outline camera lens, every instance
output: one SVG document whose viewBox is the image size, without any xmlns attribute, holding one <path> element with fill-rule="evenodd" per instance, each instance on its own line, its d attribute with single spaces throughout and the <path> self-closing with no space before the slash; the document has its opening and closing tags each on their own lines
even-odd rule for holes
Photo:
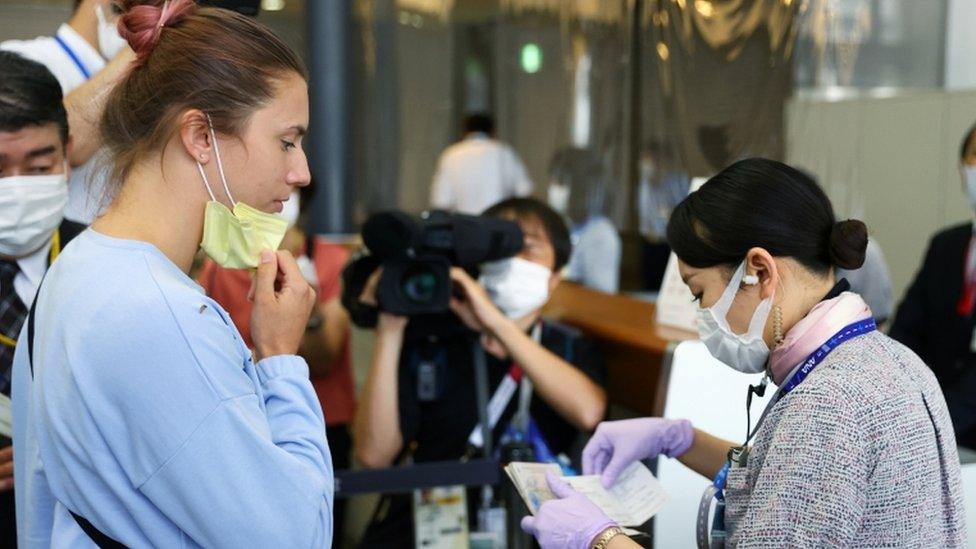
<svg viewBox="0 0 976 549">
<path fill-rule="evenodd" d="M 416 303 L 427 303 L 435 299 L 437 295 L 438 279 L 435 273 L 429 267 L 422 265 L 416 265 L 406 270 L 401 280 L 401 288 L 405 296 L 410 300 Z"/>
</svg>

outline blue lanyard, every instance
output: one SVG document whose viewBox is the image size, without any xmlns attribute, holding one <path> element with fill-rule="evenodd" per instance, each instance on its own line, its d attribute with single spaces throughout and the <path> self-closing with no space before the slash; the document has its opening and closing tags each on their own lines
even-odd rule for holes
<svg viewBox="0 0 976 549">
<path fill-rule="evenodd" d="M 77 67 L 86 80 L 90 79 L 91 76 L 89 71 L 84 65 L 76 54 L 59 35 L 54 35 L 54 39 L 71 59 Z"/>
<path fill-rule="evenodd" d="M 829 339 L 808 357 L 780 390 L 769 405 L 770 407 L 783 396 L 789 393 L 802 383 L 817 366 L 835 349 L 845 342 L 855 337 L 869 333 L 876 330 L 876 323 L 873 317 L 850 324 L 845 327 Z M 726 462 L 713 481 L 713 486 L 718 490 L 715 497 L 720 500 L 724 499 L 723 491 L 726 484 L 727 476 L 731 466 L 731 460 Z"/>
<path fill-rule="evenodd" d="M 819 365 L 830 352 L 849 339 L 871 332 L 877 328 L 874 318 L 870 318 L 848 325 L 836 334 L 813 353 L 807 359 L 787 382 L 782 389 L 780 397 L 792 391 L 804 381 L 817 365 Z"/>
</svg>

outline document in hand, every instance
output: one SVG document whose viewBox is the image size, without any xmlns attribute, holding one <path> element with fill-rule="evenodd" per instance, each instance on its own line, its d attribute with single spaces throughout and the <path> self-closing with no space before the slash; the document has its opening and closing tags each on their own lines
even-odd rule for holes
<svg viewBox="0 0 976 549">
<path fill-rule="evenodd" d="M 562 478 L 575 489 L 585 495 L 606 513 L 608 517 L 622 526 L 636 527 L 643 524 L 662 509 L 667 502 L 668 496 L 663 487 L 646 467 L 641 462 L 635 462 L 622 473 L 615 484 L 608 489 L 603 488 L 599 475 L 588 475 Z M 545 501 L 556 498 L 549 489 L 545 476 L 548 471 L 561 476 L 561 470 L 557 464 L 514 462 L 506 466 L 505 470 L 532 514 L 536 514 L 540 505 Z"/>
</svg>

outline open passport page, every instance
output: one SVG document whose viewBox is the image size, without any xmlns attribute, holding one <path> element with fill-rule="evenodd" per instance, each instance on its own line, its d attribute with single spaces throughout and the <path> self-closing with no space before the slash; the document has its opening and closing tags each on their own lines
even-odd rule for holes
<svg viewBox="0 0 976 549">
<path fill-rule="evenodd" d="M 590 475 L 566 477 L 561 478 L 575 489 L 585 495 L 610 518 L 622 526 L 635 527 L 642 525 L 662 509 L 668 500 L 668 496 L 661 484 L 641 462 L 635 462 L 622 473 L 615 484 L 608 489 L 603 488 L 599 475 Z M 546 501 L 555 498 L 548 486 L 546 479 L 547 471 L 561 476 L 561 469 L 557 464 L 545 463 L 512 462 L 504 468 L 532 514 L 536 514 L 540 505 Z"/>
</svg>

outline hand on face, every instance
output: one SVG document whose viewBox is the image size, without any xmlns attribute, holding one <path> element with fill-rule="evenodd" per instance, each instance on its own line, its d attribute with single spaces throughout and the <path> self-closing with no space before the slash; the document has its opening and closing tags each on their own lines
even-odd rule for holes
<svg viewBox="0 0 976 549">
<path fill-rule="evenodd" d="M 310 313 L 316 301 L 316 293 L 304 278 L 294 258 L 288 252 L 264 250 L 261 255 L 261 262 L 258 267 L 249 296 L 254 305 L 250 322 L 252 336 L 259 358 L 285 354 L 296 354 L 305 331 Z"/>
</svg>

